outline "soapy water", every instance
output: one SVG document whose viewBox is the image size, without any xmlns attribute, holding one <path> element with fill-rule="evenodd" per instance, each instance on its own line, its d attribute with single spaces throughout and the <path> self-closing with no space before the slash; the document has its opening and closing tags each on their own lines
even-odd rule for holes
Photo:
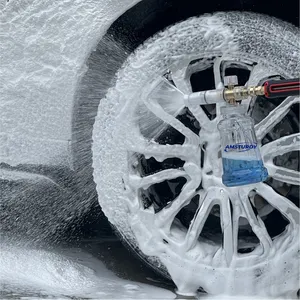
<svg viewBox="0 0 300 300">
<path fill-rule="evenodd" d="M 62 248 L 50 251 L 41 249 L 35 249 L 8 244 L 2 244 L 0 254 L 0 299 L 7 299 L 101 299 L 174 299 L 175 295 L 172 291 L 142 283 L 123 279 L 116 276 L 112 271 L 108 270 L 104 263 L 89 253 L 79 248 Z M 141 273 L 141 277 L 146 275 Z M 148 283 L 151 283 L 150 278 Z"/>
<path fill-rule="evenodd" d="M 122 299 L 126 300 L 137 299 L 183 299 L 188 299 L 175 294 L 173 286 L 164 285 L 158 279 L 152 278 L 146 273 L 135 274 L 135 278 L 141 277 L 136 281 L 121 278 L 107 268 L 108 262 L 102 262 L 97 256 L 95 251 L 93 255 L 84 249 L 78 248 L 58 248 L 54 250 L 35 249 L 26 247 L 22 247 L 8 243 L 1 244 L 0 259 L 0 299 L 36 300 L 41 299 L 72 299 L 76 300 L 85 299 Z M 254 298 L 241 296 L 237 297 L 224 295 L 212 296 L 199 292 L 193 299 L 220 300 L 251 300 L 255 299 L 266 300 L 271 298 Z M 98 243 L 98 248 L 103 249 L 103 242 L 101 247 Z"/>
<path fill-rule="evenodd" d="M 262 161 L 263 160 L 250 160 L 234 159 L 223 157 L 222 160 L 224 173 L 223 174 L 223 182 L 227 187 L 242 185 L 250 184 L 263 181 L 267 179 L 268 173 Z"/>
</svg>

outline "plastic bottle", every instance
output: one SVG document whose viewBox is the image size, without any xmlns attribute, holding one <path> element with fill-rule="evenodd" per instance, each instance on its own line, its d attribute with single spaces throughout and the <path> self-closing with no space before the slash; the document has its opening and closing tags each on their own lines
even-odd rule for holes
<svg viewBox="0 0 300 300">
<path fill-rule="evenodd" d="M 256 137 L 255 132 L 253 119 L 250 117 L 245 115 L 246 109 L 243 105 L 229 105 L 229 104 L 221 108 L 221 112 L 223 119 L 219 122 L 218 127 L 221 139 L 221 148 L 223 168 L 223 174 L 222 178 L 223 184 L 229 187 L 244 185 L 250 184 L 263 181 L 267 179 L 268 175 L 267 169 L 264 167 Z"/>
</svg>

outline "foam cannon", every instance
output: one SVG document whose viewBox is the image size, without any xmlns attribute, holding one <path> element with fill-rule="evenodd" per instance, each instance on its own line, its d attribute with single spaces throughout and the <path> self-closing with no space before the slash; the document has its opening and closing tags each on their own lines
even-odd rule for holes
<svg viewBox="0 0 300 300">
<path fill-rule="evenodd" d="M 240 101 L 256 96 L 263 96 L 267 99 L 272 99 L 280 97 L 299 96 L 300 88 L 300 79 L 298 78 L 283 80 L 269 80 L 265 81 L 262 85 L 258 86 L 237 86 L 237 76 L 225 76 L 225 86 L 228 88 L 212 90 L 196 92 L 185 96 L 184 100 L 187 107 L 193 105 L 201 105 L 221 103 L 225 101 L 230 104 L 235 104 Z"/>
<path fill-rule="evenodd" d="M 220 103 L 224 103 L 220 109 L 222 119 L 218 124 L 218 128 L 220 133 L 223 170 L 222 180 L 224 185 L 230 187 L 252 184 L 266 180 L 268 176 L 267 170 L 264 166 L 255 132 L 253 119 L 246 114 L 246 108 L 242 103 L 243 100 L 256 96 L 263 96 L 266 100 L 280 97 L 299 96 L 300 86 L 299 78 L 284 80 L 267 80 L 260 86 L 252 86 L 248 87 L 242 86 L 237 86 L 237 76 L 228 76 L 224 78 L 226 88 L 214 90 L 193 93 L 189 95 L 185 95 L 184 100 L 187 107 L 195 105 L 202 105 Z"/>
</svg>

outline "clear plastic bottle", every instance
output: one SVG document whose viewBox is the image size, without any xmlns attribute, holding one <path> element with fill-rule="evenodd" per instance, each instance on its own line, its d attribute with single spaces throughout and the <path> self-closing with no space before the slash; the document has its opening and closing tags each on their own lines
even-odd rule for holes
<svg viewBox="0 0 300 300">
<path fill-rule="evenodd" d="M 268 175 L 267 169 L 264 167 L 255 133 L 254 123 L 251 117 L 245 115 L 246 109 L 243 105 L 229 105 L 229 104 L 221 108 L 221 112 L 223 119 L 219 122 L 218 127 L 221 139 L 221 148 L 223 167 L 223 174 L 222 178 L 224 185 L 230 187 L 250 184 L 263 181 L 267 179 Z"/>
</svg>

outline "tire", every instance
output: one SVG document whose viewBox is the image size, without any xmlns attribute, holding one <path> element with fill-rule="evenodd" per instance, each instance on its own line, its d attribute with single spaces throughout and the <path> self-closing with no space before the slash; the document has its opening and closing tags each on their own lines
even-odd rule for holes
<svg viewBox="0 0 300 300">
<path fill-rule="evenodd" d="M 188 143 L 187 148 L 183 148 L 184 135 L 194 138 L 198 133 L 203 142 L 202 147 L 209 144 L 213 134 L 206 126 L 210 121 L 211 129 L 219 118 L 215 107 L 206 106 L 198 120 L 194 114 L 184 109 L 176 120 L 173 116 L 165 117 L 164 121 L 169 120 L 169 127 L 162 126 L 158 135 L 154 128 L 163 123 L 156 117 L 144 106 L 145 93 L 150 93 L 159 77 L 164 76 L 184 92 L 188 92 L 190 87 L 186 83 L 202 79 L 208 90 L 210 72 L 214 72 L 214 85 L 223 84 L 223 74 L 220 69 L 240 70 L 237 74 L 249 84 L 257 84 L 264 78 L 274 76 L 288 78 L 297 77 L 300 71 L 298 33 L 297 28 L 276 19 L 256 14 L 229 12 L 191 18 L 170 27 L 149 39 L 131 54 L 117 74 L 116 80 L 100 103 L 93 130 L 93 143 L 92 147 L 94 175 L 100 205 L 111 223 L 127 243 L 155 268 L 165 274 L 169 274 L 177 286 L 180 294 L 191 295 L 200 287 L 210 294 L 257 294 L 261 296 L 295 296 L 299 287 L 299 181 L 299 158 L 295 153 L 299 148 L 299 98 L 278 99 L 272 104 L 267 104 L 259 97 L 248 102 L 250 112 L 257 123 L 257 131 L 261 136 L 263 158 L 271 176 L 267 182 L 248 187 L 228 189 L 214 181 L 205 181 L 210 171 L 217 179 L 217 168 L 212 161 L 195 163 L 198 158 L 192 158 L 193 150 L 201 156 L 201 150 Z M 283 180 L 272 163 L 273 159 L 280 161 L 277 165 L 283 167 L 290 163 L 294 178 Z M 202 230 L 190 226 L 190 221 L 200 222 L 196 215 L 198 207 L 202 210 L 210 200 L 203 222 Z M 293 137 L 295 143 L 289 145 L 289 153 L 279 150 L 280 160 L 272 149 Z M 264 121 L 269 112 L 275 112 L 276 120 L 267 133 L 262 131 Z M 206 152 L 218 154 L 219 146 L 217 136 L 210 148 L 205 148 Z M 240 237 L 253 245 L 251 238 L 256 241 L 253 247 L 240 248 Z M 196 70 L 195 75 L 208 70 L 204 75 L 196 75 L 187 80 L 185 75 L 187 70 Z M 173 183 L 174 191 L 172 200 L 165 195 Z M 192 128 L 186 123 L 191 119 L 200 123 Z M 283 133 L 279 134 L 275 126 L 280 120 Z M 188 195 L 181 205 L 178 200 L 183 193 Z M 276 107 L 280 105 L 287 111 L 283 116 Z M 166 174 L 158 180 L 152 173 Z M 210 170 L 205 173 L 206 163 L 211 164 Z M 232 227 L 231 239 L 227 230 L 228 226 Z M 169 140 L 163 140 L 162 135 L 168 135 Z M 168 168 L 179 169 L 168 173 Z M 192 238 L 193 246 L 186 245 Z M 141 115 L 150 118 L 141 120 Z M 260 206 L 257 199 L 263 199 Z M 145 125 L 138 127 L 142 120 Z M 215 154 L 215 162 L 220 161 Z M 185 80 L 178 80 L 181 75 Z M 147 134 L 141 128 L 146 128 Z"/>
</svg>

